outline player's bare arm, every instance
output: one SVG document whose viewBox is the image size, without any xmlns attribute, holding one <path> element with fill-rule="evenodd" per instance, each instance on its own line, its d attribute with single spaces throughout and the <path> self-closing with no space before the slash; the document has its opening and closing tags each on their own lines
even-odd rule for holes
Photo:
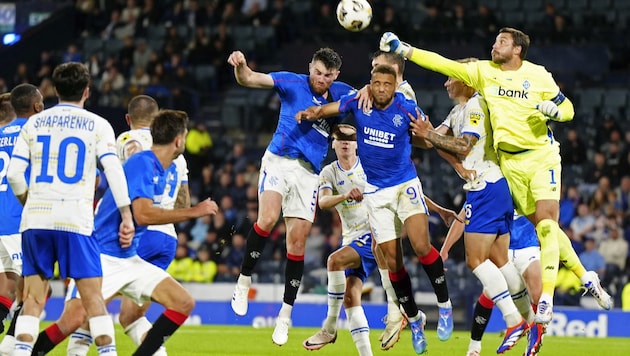
<svg viewBox="0 0 630 356">
<path fill-rule="evenodd" d="M 188 184 L 181 184 L 180 186 L 174 206 L 175 209 L 187 208 L 191 207 L 190 195 L 189 190 Z"/>
<path fill-rule="evenodd" d="M 302 120 L 313 121 L 328 117 L 335 116 L 340 114 L 340 104 L 338 101 L 319 106 L 312 106 L 304 110 L 300 111 L 296 113 L 295 118 L 298 123 L 301 123 Z"/>
<path fill-rule="evenodd" d="M 440 251 L 440 255 L 445 262 L 448 258 L 448 255 L 450 250 L 455 243 L 460 240 L 463 235 L 464 230 L 464 226 L 463 221 L 465 217 L 465 211 L 463 208 L 458 215 L 459 220 L 454 221 L 451 225 L 443 243 L 442 247 Z"/>
<path fill-rule="evenodd" d="M 176 209 L 164 209 L 153 206 L 153 199 L 143 198 L 137 198 L 132 203 L 132 207 L 134 214 L 134 218 L 139 225 L 158 225 L 171 223 L 175 223 L 207 215 L 213 215 L 217 213 L 218 209 L 218 205 L 210 199 L 203 200 L 198 204 L 190 208 Z"/>
<path fill-rule="evenodd" d="M 119 226 L 119 242 L 122 248 L 125 248 L 130 246 L 133 240 L 135 233 L 135 227 L 131 211 L 130 206 L 124 206 L 119 208 L 119 211 L 122 218 L 121 224 Z"/>
<path fill-rule="evenodd" d="M 259 88 L 266 89 L 273 88 L 274 85 L 273 78 L 268 74 L 253 71 L 250 67 L 248 67 L 246 59 L 244 55 L 241 51 L 234 51 L 228 58 L 228 63 L 234 67 L 235 78 L 240 85 L 251 88 Z"/>
<path fill-rule="evenodd" d="M 415 136 L 423 138 L 430 142 L 435 147 L 457 155 L 462 160 L 467 156 L 478 139 L 473 135 L 465 134 L 461 137 L 457 137 L 446 135 L 436 131 L 428 121 L 418 120 L 412 120 L 411 124 L 412 132 Z"/>
<path fill-rule="evenodd" d="M 433 201 L 427 196 L 424 196 L 428 209 L 431 211 L 437 212 L 440 216 L 444 222 L 446 226 L 450 226 L 453 221 L 460 221 L 464 222 L 460 218 L 457 213 L 452 210 L 444 208 Z"/>
<path fill-rule="evenodd" d="M 329 209 L 334 208 L 337 204 L 341 203 L 346 200 L 351 201 L 359 201 L 359 202 L 363 200 L 363 194 L 358 188 L 354 188 L 349 192 L 345 194 L 333 194 L 333 191 L 329 188 L 321 188 L 318 194 L 318 204 L 321 209 Z"/>
</svg>

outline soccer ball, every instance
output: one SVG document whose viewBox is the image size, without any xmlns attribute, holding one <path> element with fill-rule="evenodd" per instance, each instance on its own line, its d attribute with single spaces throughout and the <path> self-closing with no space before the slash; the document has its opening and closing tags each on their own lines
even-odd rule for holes
<svg viewBox="0 0 630 356">
<path fill-rule="evenodd" d="M 350 31 L 355 32 L 361 31 L 369 25 L 372 18 L 372 8 L 367 0 L 341 0 L 338 5 L 336 11 L 338 21 L 341 26 Z"/>
</svg>

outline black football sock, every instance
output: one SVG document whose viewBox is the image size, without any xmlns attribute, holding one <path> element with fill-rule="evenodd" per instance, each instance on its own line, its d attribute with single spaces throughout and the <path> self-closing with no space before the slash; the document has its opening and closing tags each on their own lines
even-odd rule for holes
<svg viewBox="0 0 630 356">
<path fill-rule="evenodd" d="M 449 301 L 449 294 L 444 271 L 443 261 L 438 252 L 433 246 L 431 252 L 427 255 L 419 258 L 422 265 L 430 280 L 439 303 L 443 303 Z"/>
<path fill-rule="evenodd" d="M 257 223 L 255 223 L 247 235 L 246 248 L 246 252 L 245 252 L 241 267 L 241 274 L 247 276 L 251 276 L 253 270 L 262 254 L 263 251 L 270 233 L 263 230 L 258 227 Z"/>
<path fill-rule="evenodd" d="M 286 304 L 293 305 L 296 299 L 297 295 L 301 282 L 304 270 L 304 255 L 300 256 L 292 255 L 287 253 L 287 261 L 285 269 L 285 288 L 283 300 Z"/>
<path fill-rule="evenodd" d="M 389 272 L 389 277 L 396 294 L 398 300 L 400 304 L 403 308 L 408 318 L 415 318 L 418 314 L 418 309 L 414 299 L 410 278 L 404 266 L 400 271 L 396 272 Z"/>
</svg>

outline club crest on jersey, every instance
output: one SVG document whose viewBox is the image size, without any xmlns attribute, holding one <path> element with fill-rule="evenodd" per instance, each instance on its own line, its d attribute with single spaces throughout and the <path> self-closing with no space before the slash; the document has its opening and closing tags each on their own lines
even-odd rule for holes
<svg viewBox="0 0 630 356">
<path fill-rule="evenodd" d="M 473 126 L 478 126 L 482 116 L 481 114 L 476 112 L 472 112 L 469 117 L 470 124 Z"/>
<path fill-rule="evenodd" d="M 403 119 L 401 115 L 397 114 L 393 117 L 392 121 L 393 123 L 396 127 L 400 127 L 403 123 Z"/>
<path fill-rule="evenodd" d="M 522 85 L 525 90 L 529 89 L 531 85 L 528 80 L 525 80 Z"/>
</svg>

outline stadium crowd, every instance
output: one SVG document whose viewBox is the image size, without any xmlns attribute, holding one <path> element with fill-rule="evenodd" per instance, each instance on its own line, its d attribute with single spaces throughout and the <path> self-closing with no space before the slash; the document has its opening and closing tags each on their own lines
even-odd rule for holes
<svg viewBox="0 0 630 356">
<path fill-rule="evenodd" d="M 190 168 L 190 190 L 193 203 L 210 197 L 220 205 L 219 214 L 177 224 L 179 242 L 176 258 L 167 271 L 181 282 L 233 282 L 238 276 L 245 248 L 245 237 L 258 214 L 257 186 L 261 148 L 226 132 L 224 128 L 208 125 L 208 118 L 200 114 L 200 101 L 218 99 L 234 84 L 232 71 L 225 60 L 233 49 L 245 50 L 260 66 L 278 61 L 278 49 L 290 43 L 314 41 L 320 43 L 343 40 L 351 35 L 339 28 L 334 15 L 336 1 L 260 0 L 138 0 L 114 1 L 76 0 L 77 22 L 82 38 L 63 51 L 45 50 L 38 60 L 18 65 L 12 78 L 0 78 L 0 92 L 5 92 L 21 82 L 38 85 L 47 108 L 57 101 L 49 78 L 56 64 L 71 61 L 85 62 L 93 78 L 93 96 L 87 106 L 124 107 L 130 97 L 143 93 L 156 98 L 162 107 L 182 109 L 197 119 L 188 134 L 185 154 Z M 585 128 L 578 114 L 574 122 L 557 126 L 556 136 L 561 142 L 563 177 L 560 224 L 570 238 L 585 267 L 598 272 L 603 283 L 620 306 L 622 288 L 630 279 L 629 249 L 630 233 L 630 111 L 624 107 L 610 112 L 602 104 L 590 111 L 592 127 Z M 372 1 L 375 17 L 364 35 L 371 40 L 385 31 L 404 33 L 407 40 L 424 43 L 488 45 L 502 24 L 525 28 L 539 44 L 582 44 L 607 40 L 613 54 L 609 69 L 627 69 L 627 61 L 615 36 L 629 26 L 630 10 L 618 1 L 481 1 L 465 2 L 444 0 L 423 2 L 404 1 Z M 325 292 L 326 258 L 339 245 L 341 236 L 338 217 L 329 211 L 318 211 L 316 220 L 307 242 L 304 281 L 305 290 Z M 280 220 L 254 272 L 255 280 L 260 283 L 283 283 L 286 226 Z M 465 266 L 463 248 L 459 245 L 445 262 L 452 298 L 476 298 L 481 287 Z M 559 304 L 580 304 L 580 282 L 561 272 L 556 294 Z M 437 166 L 439 158 L 433 153 L 415 151 L 413 157 L 423 182 L 443 173 Z M 427 291 L 431 289 L 410 247 L 406 245 L 407 263 L 415 289 Z M 430 183 L 426 193 L 448 208 L 458 209 L 464 195 L 453 172 L 456 187 L 439 196 L 431 194 Z M 432 242 L 438 249 L 446 233 L 438 215 L 430 220 Z M 261 122 L 274 120 L 278 112 L 271 96 Z M 617 12 L 598 7 L 604 3 L 618 5 Z"/>
</svg>

